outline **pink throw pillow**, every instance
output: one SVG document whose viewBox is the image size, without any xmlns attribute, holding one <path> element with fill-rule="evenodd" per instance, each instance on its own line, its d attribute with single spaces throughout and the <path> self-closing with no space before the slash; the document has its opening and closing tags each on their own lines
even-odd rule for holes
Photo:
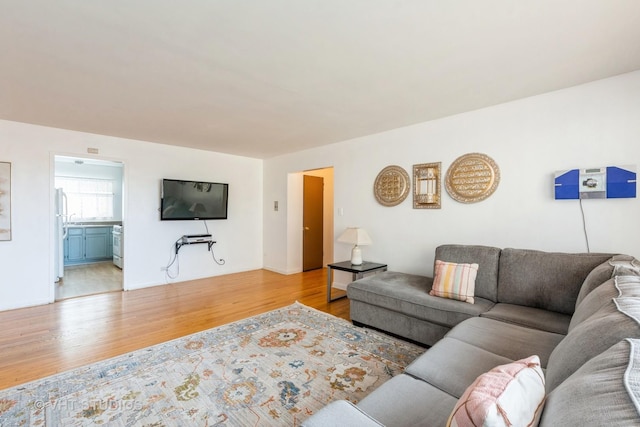
<svg viewBox="0 0 640 427">
<path fill-rule="evenodd" d="M 545 399 L 545 386 L 544 375 L 540 365 L 539 356 L 534 356 L 504 365 L 499 366 L 480 376 L 468 387 L 457 403 L 447 423 L 447 427 L 508 426 L 537 426 L 540 418 Z"/>
</svg>

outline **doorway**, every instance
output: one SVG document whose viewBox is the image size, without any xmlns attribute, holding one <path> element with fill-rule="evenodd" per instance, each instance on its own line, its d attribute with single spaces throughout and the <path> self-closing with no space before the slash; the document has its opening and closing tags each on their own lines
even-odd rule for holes
<svg viewBox="0 0 640 427">
<path fill-rule="evenodd" d="M 322 219 L 323 224 L 322 243 L 322 267 L 333 262 L 334 238 L 334 167 L 317 168 L 289 174 L 288 183 L 287 223 L 288 243 L 287 255 L 288 261 L 287 272 L 303 272 L 304 212 L 304 176 L 321 177 L 323 181 Z"/>
<path fill-rule="evenodd" d="M 303 271 L 308 271 L 323 268 L 323 235 L 324 231 L 323 224 L 323 210 L 324 180 L 322 177 L 307 175 L 303 175 Z"/>
<path fill-rule="evenodd" d="M 56 301 L 74 297 L 107 292 L 123 290 L 123 278 L 121 245 L 123 238 L 123 198 L 124 166 L 122 162 L 89 158 L 55 155 L 54 160 L 54 197 L 55 201 L 54 220 L 54 297 Z M 114 249 L 114 241 L 119 244 Z"/>
</svg>

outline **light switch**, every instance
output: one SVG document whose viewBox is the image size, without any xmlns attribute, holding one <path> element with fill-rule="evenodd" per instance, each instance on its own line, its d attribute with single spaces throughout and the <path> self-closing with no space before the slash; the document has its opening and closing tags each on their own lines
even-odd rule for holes
<svg viewBox="0 0 640 427">
<path fill-rule="evenodd" d="M 278 201 L 274 201 L 274 211 L 278 211 Z"/>
</svg>

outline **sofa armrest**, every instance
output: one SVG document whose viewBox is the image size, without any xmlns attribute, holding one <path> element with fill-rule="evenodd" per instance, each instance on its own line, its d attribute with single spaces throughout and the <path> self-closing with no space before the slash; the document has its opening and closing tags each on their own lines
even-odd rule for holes
<svg viewBox="0 0 640 427">
<path fill-rule="evenodd" d="M 333 427 L 338 425 L 342 427 L 384 427 L 384 426 L 362 411 L 355 405 L 345 400 L 333 401 L 302 423 L 302 427 Z"/>
</svg>

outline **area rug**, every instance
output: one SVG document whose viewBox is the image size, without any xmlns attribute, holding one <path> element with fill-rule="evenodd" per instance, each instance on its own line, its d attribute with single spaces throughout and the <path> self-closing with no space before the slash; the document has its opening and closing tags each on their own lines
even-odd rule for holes
<svg viewBox="0 0 640 427">
<path fill-rule="evenodd" d="M 121 426 L 229 426 L 298 425 L 329 402 L 339 399 L 346 399 L 356 403 L 380 385 L 398 373 L 425 349 L 371 330 L 356 327 L 344 320 L 296 303 L 290 306 L 246 319 L 5 390 L 0 391 L 0 426 L 79 426 L 98 425 Z"/>
</svg>

